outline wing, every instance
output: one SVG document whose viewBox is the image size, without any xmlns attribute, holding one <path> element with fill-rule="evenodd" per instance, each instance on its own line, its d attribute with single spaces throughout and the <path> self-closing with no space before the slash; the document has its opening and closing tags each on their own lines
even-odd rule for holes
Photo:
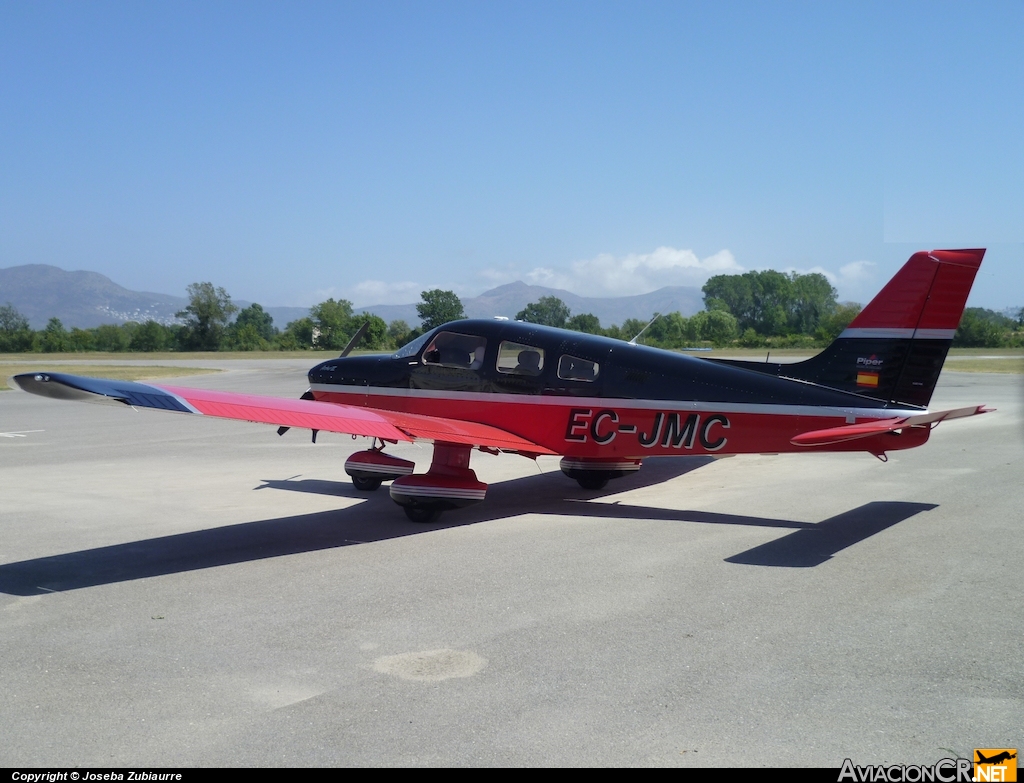
<svg viewBox="0 0 1024 783">
<path fill-rule="evenodd" d="M 135 382 L 83 377 L 58 373 L 41 372 L 14 376 L 11 381 L 24 391 L 51 398 L 106 403 L 275 425 L 374 437 L 394 441 L 429 440 L 541 454 L 554 454 L 550 450 L 502 429 L 479 423 L 300 399 L 289 399 L 180 387 L 160 386 Z"/>
<path fill-rule="evenodd" d="M 906 427 L 931 425 L 947 420 L 972 416 L 993 411 L 985 406 L 970 406 L 970 407 L 905 417 L 877 420 L 803 433 L 791 439 L 791 443 L 800 446 L 819 446 L 830 445 L 898 430 Z"/>
</svg>

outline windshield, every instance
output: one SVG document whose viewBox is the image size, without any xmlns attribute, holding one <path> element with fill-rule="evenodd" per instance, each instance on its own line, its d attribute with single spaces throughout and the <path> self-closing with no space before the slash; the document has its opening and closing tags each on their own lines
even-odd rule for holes
<svg viewBox="0 0 1024 783">
<path fill-rule="evenodd" d="M 393 358 L 403 358 L 415 356 L 420 350 L 429 338 L 431 333 L 428 332 L 412 341 L 401 348 L 393 355 Z"/>
</svg>

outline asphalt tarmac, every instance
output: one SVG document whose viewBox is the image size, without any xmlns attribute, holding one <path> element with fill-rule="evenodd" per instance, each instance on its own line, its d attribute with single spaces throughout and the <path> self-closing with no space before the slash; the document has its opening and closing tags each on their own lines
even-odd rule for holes
<svg viewBox="0 0 1024 783">
<path fill-rule="evenodd" d="M 383 491 L 356 492 L 341 469 L 345 457 L 368 441 L 294 430 L 279 438 L 271 427 L 36 398 L 15 390 L 0 394 L 0 766 L 545 765 L 726 766 L 928 763 L 974 749 L 1024 746 L 1024 578 L 1024 398 L 1021 375 L 944 373 L 931 406 L 936 409 L 986 403 L 999 412 L 939 426 L 920 449 L 894 453 L 886 464 L 864 454 L 796 455 L 652 460 L 639 473 L 589 493 L 558 473 L 557 459 L 474 454 L 472 467 L 490 487 L 487 501 L 426 527 L 409 522 Z M 305 390 L 304 361 L 234 363 L 230 372 L 167 382 L 293 397 Z M 389 450 L 427 467 L 430 446 L 403 445 Z"/>
</svg>

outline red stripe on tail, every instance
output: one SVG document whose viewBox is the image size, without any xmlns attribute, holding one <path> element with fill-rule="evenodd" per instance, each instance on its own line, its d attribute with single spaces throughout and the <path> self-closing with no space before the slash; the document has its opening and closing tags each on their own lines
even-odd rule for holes
<svg viewBox="0 0 1024 783">
<path fill-rule="evenodd" d="M 874 299 L 862 310 L 850 325 L 851 329 L 868 328 L 957 329 L 974 279 L 985 253 L 984 249 L 963 250 L 942 250 L 915 253 Z"/>
</svg>

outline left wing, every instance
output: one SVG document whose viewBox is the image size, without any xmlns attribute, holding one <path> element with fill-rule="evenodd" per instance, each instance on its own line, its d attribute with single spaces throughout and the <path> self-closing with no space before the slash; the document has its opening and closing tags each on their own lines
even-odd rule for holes
<svg viewBox="0 0 1024 783">
<path fill-rule="evenodd" d="M 905 417 L 867 421 L 855 424 L 802 433 L 791 439 L 791 443 L 800 446 L 825 446 L 899 430 L 906 427 L 932 425 L 942 421 L 987 413 L 993 410 L 982 405 Z"/>
<path fill-rule="evenodd" d="M 10 381 L 25 391 L 49 398 L 129 405 L 136 408 L 146 408 L 267 424 L 374 437 L 394 441 L 428 440 L 541 454 L 554 454 L 551 450 L 502 429 L 478 423 L 415 414 L 386 411 L 305 399 L 290 399 L 171 386 L 160 386 L 135 382 L 93 378 L 57 373 L 41 372 L 14 376 Z"/>
</svg>

